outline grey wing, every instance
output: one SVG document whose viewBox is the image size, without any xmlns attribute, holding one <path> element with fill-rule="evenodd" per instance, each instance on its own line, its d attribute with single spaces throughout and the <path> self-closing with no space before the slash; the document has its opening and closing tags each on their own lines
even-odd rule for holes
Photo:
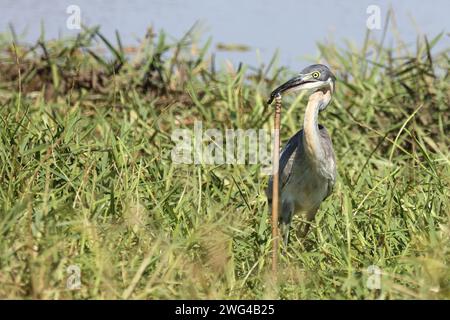
<svg viewBox="0 0 450 320">
<path fill-rule="evenodd" d="M 325 199 L 332 193 L 336 178 L 336 163 L 335 156 L 331 139 L 325 127 L 319 125 L 319 130 L 321 138 L 321 144 L 325 154 L 326 169 L 326 173 L 328 177 L 328 190 Z"/>
<path fill-rule="evenodd" d="M 287 143 L 281 151 L 280 159 L 279 163 L 280 181 L 280 189 L 281 191 L 288 181 L 291 174 L 295 156 L 296 156 L 296 152 L 301 142 L 301 135 L 303 134 L 303 130 L 300 130 L 293 136 L 289 139 Z M 266 194 L 269 201 L 271 203 L 272 195 L 272 190 L 273 176 L 271 176 L 269 180 L 268 186 L 266 190 Z"/>
<path fill-rule="evenodd" d="M 280 159 L 280 191 L 287 184 L 292 173 L 292 169 L 295 159 L 298 161 L 305 161 L 305 157 L 303 145 L 303 129 L 302 129 L 289 139 L 289 140 L 281 152 Z M 325 161 L 326 165 L 324 174 L 325 173 L 328 179 L 327 194 L 325 198 L 331 194 L 335 183 L 336 175 L 336 161 L 331 139 L 325 127 L 319 124 L 319 130 L 321 138 L 321 144 L 325 154 Z M 270 203 L 271 202 L 272 196 L 272 184 L 273 178 L 271 175 L 266 192 L 267 197 Z"/>
</svg>

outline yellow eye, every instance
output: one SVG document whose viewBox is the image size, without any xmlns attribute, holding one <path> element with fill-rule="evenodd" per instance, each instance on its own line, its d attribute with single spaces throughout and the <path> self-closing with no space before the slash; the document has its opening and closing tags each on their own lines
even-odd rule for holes
<svg viewBox="0 0 450 320">
<path fill-rule="evenodd" d="M 316 79 L 320 77 L 320 72 L 313 72 L 312 75 L 312 77 Z"/>
</svg>

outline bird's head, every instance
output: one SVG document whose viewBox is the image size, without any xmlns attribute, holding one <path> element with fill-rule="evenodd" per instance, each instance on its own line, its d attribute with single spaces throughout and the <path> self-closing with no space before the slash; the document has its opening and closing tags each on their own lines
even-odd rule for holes
<svg viewBox="0 0 450 320">
<path fill-rule="evenodd" d="M 315 91 L 327 89 L 330 90 L 331 95 L 334 92 L 336 79 L 334 75 L 327 66 L 320 64 L 315 64 L 307 67 L 300 72 L 301 73 L 289 80 L 277 88 L 272 92 L 268 101 L 268 104 L 271 104 L 275 97 L 283 93 L 304 90 L 308 90 Z"/>
</svg>

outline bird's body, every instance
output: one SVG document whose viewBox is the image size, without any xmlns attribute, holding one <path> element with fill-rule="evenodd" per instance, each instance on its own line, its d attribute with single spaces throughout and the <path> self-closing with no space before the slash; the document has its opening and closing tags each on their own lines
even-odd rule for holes
<svg viewBox="0 0 450 320">
<path fill-rule="evenodd" d="M 336 174 L 336 162 L 331 139 L 326 129 L 317 122 L 319 111 L 324 110 L 331 100 L 331 95 L 334 88 L 334 82 L 333 87 L 329 89 L 323 85 L 310 95 L 305 114 L 304 128 L 291 137 L 281 152 L 279 168 L 279 209 L 279 220 L 285 244 L 287 244 L 290 224 L 293 216 L 298 214 L 308 221 L 313 220 L 323 200 L 329 196 L 334 186 Z M 268 198 L 269 210 L 271 210 L 272 190 L 272 176 L 266 192 Z M 309 223 L 305 223 L 299 231 L 299 236 L 305 236 L 309 228 Z M 288 82 L 280 89 L 286 88 L 291 89 Z"/>
</svg>

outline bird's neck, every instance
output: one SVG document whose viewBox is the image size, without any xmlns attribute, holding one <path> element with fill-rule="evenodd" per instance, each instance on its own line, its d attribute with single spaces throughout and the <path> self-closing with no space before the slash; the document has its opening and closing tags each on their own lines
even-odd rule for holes
<svg viewBox="0 0 450 320">
<path fill-rule="evenodd" d="M 303 141 L 305 148 L 305 152 L 308 158 L 312 163 L 314 165 L 319 165 L 321 159 L 324 159 L 324 151 L 321 142 L 319 129 L 318 122 L 318 115 L 320 108 L 325 108 L 331 100 L 331 94 L 329 90 L 324 91 L 317 91 L 312 94 L 309 99 L 306 109 L 304 121 L 304 128 Z"/>
</svg>

